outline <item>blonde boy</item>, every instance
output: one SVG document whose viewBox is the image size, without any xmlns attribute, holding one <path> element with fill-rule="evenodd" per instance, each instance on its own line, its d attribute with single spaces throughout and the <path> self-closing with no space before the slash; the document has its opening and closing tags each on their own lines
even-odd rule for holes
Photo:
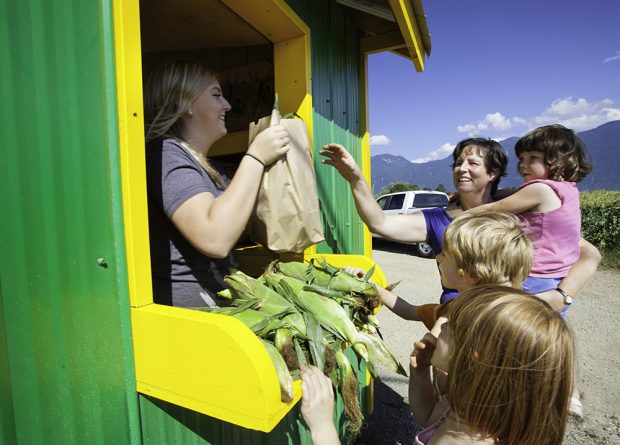
<svg viewBox="0 0 620 445">
<path fill-rule="evenodd" d="M 523 280 L 528 276 L 532 259 L 532 244 L 521 228 L 517 217 L 510 213 L 502 212 L 483 212 L 475 215 L 463 214 L 453 220 L 448 226 L 444 234 L 443 250 L 437 257 L 443 287 L 455 289 L 460 293 L 477 285 L 490 284 L 507 285 L 518 288 Z M 423 321 L 430 330 L 449 302 L 442 304 L 430 304 L 419 306 L 410 304 L 392 292 L 379 288 L 382 303 L 402 318 L 415 321 Z"/>
</svg>

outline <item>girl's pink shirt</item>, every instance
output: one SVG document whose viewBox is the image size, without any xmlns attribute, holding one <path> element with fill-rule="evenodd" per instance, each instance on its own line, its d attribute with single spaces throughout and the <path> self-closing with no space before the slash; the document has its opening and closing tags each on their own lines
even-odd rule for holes
<svg viewBox="0 0 620 445">
<path fill-rule="evenodd" d="M 525 212 L 520 214 L 522 228 L 532 241 L 534 245 L 534 252 L 533 263 L 530 276 L 544 278 L 562 278 L 566 276 L 571 266 L 579 257 L 579 246 L 581 223 L 579 192 L 574 182 L 555 181 L 546 179 L 527 181 L 520 189 L 537 182 L 545 184 L 552 188 L 561 200 L 563 204 L 559 208 L 545 213 L 535 212 Z"/>
</svg>

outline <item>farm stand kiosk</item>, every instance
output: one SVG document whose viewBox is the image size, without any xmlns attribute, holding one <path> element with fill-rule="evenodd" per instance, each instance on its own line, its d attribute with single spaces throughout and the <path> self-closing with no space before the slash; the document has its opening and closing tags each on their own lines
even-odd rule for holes
<svg viewBox="0 0 620 445">
<path fill-rule="evenodd" d="M 300 381 L 295 381 L 293 403 L 281 403 L 277 376 L 265 349 L 250 330 L 230 317 L 153 304 L 148 235 L 142 93 L 143 78 L 160 60 L 181 56 L 203 60 L 222 75 L 222 84 L 233 108 L 228 117 L 229 134 L 214 149 L 214 154 L 233 167 L 247 147 L 247 122 L 267 113 L 277 90 L 282 113 L 294 111 L 305 121 L 314 148 L 332 141 L 347 145 L 370 179 L 370 154 L 367 115 L 367 54 L 388 49 L 411 59 L 415 70 L 422 71 L 430 46 L 421 0 L 390 1 L 276 0 L 102 0 L 94 2 L 33 0 L 28 2 L 3 1 L 0 75 L 2 147 L 0 185 L 3 208 L 0 254 L 0 359 L 1 381 L 0 444 L 250 444 L 311 443 L 299 413 Z M 315 168 L 326 240 L 299 255 L 280 255 L 281 260 L 301 260 L 323 255 L 331 264 L 371 267 L 371 238 L 356 213 L 347 185 L 331 168 Z M 237 248 L 243 270 L 256 276 L 276 255 L 259 246 Z M 365 413 L 372 409 L 371 383 L 364 364 L 355 361 Z M 338 401 L 336 417 L 342 431 L 342 404 Z M 385 281 L 380 271 L 375 276 L 380 283 Z"/>
</svg>

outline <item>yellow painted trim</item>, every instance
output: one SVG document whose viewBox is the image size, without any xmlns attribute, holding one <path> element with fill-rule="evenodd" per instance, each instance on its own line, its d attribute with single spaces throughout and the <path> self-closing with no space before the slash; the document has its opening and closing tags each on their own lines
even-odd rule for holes
<svg viewBox="0 0 620 445">
<path fill-rule="evenodd" d="M 371 150 L 370 145 L 369 122 L 368 91 L 368 55 L 364 53 L 361 58 L 360 75 L 360 115 L 361 119 L 360 124 L 362 135 L 361 141 L 362 153 L 362 159 L 361 168 L 370 189 L 371 187 Z M 363 235 L 364 255 L 369 258 L 372 258 L 372 235 L 367 226 L 363 224 Z"/>
<path fill-rule="evenodd" d="M 139 392 L 247 428 L 267 432 L 272 430 L 301 397 L 301 381 L 294 382 L 294 401 L 288 404 L 281 402 L 279 384 L 275 370 L 270 358 L 259 339 L 244 325 L 233 317 L 153 304 L 144 307 L 132 309 L 137 386 Z"/>
<path fill-rule="evenodd" d="M 296 112 L 303 120 L 306 125 L 310 142 L 311 154 L 313 156 L 313 124 L 311 74 L 311 52 L 310 29 L 305 23 L 290 7 L 284 0 L 258 1 L 250 2 L 246 0 L 220 0 L 270 40 L 274 45 L 274 67 L 275 89 L 278 94 L 281 113 Z M 305 251 L 311 253 L 316 252 L 316 247 L 312 246 Z"/>
<path fill-rule="evenodd" d="M 113 0 L 115 43 L 115 61 L 116 71 L 121 178 L 125 235 L 130 302 L 132 306 L 141 306 L 152 302 L 151 269 L 149 251 L 148 216 L 146 189 L 144 125 L 143 116 L 141 55 L 139 21 L 139 2 L 135 0 Z"/>
<path fill-rule="evenodd" d="M 250 1 L 246 0 L 220 0 L 227 6 L 273 43 L 277 43 L 301 36 L 305 34 L 309 34 L 309 29 L 306 25 L 288 5 L 285 1 L 279 0 Z"/>
<path fill-rule="evenodd" d="M 234 318 L 153 304 L 152 299 L 144 146 L 144 128 L 142 104 L 142 79 L 138 0 L 114 0 L 115 49 L 123 205 L 135 364 L 138 392 L 244 427 L 267 432 L 272 430 L 301 397 L 301 385 L 299 381 L 294 382 L 294 401 L 288 405 L 281 402 L 279 385 L 273 364 L 259 339 L 246 327 Z M 283 30 L 295 29 L 295 34 L 279 41 L 275 57 L 278 75 L 283 81 L 279 94 L 304 118 L 311 135 L 312 121 L 312 104 L 310 92 L 310 67 L 309 30 L 284 2 L 275 0 L 270 8 L 278 19 L 267 23 L 280 36 Z M 269 7 L 266 1 L 240 2 L 246 10 Z M 286 76 L 288 66 L 304 67 L 295 74 L 297 82 L 289 81 Z"/>
<path fill-rule="evenodd" d="M 423 71 L 425 63 L 424 58 L 425 53 L 423 44 L 413 8 L 410 0 L 389 0 L 389 3 L 398 24 L 399 28 L 406 43 L 407 48 L 417 72 Z"/>
</svg>

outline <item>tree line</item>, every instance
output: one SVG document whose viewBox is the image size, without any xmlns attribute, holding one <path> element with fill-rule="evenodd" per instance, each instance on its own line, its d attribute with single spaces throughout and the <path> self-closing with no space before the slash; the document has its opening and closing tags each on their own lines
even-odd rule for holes
<svg viewBox="0 0 620 445">
<path fill-rule="evenodd" d="M 418 185 L 405 182 L 393 182 L 383 188 L 380 193 L 376 195 L 377 197 L 383 195 L 397 192 L 422 190 L 427 191 L 432 191 L 433 189 L 426 187 L 421 189 Z M 434 190 L 442 192 L 447 193 L 447 191 L 444 185 L 440 183 Z"/>
</svg>

